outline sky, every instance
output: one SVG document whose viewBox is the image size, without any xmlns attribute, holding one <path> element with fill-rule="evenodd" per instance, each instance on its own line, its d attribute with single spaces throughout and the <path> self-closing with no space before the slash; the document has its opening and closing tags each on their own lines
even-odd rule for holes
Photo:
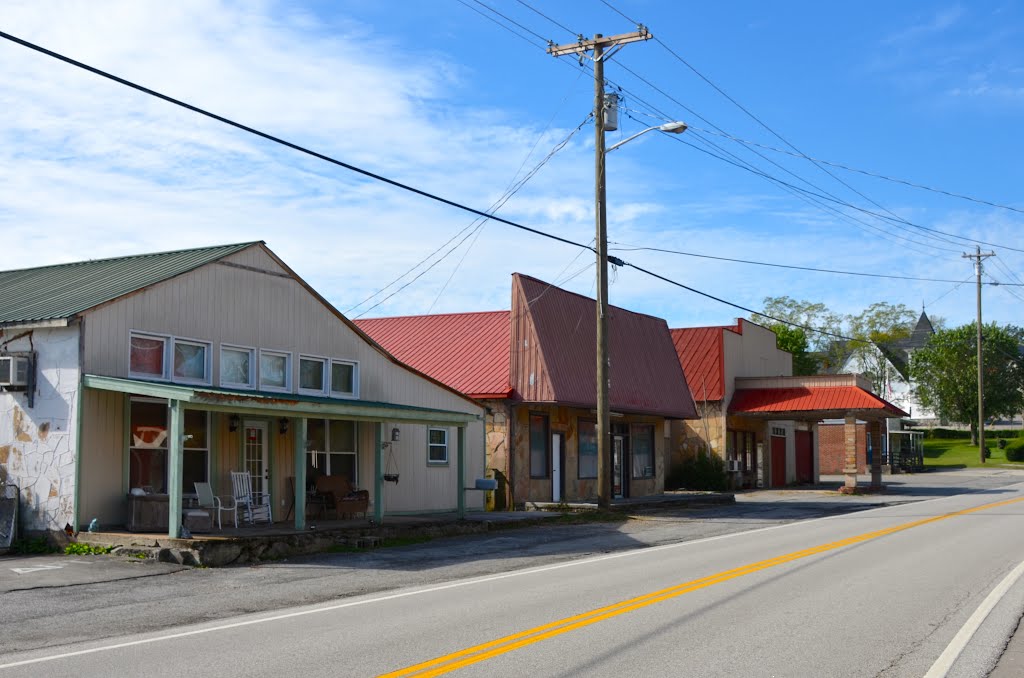
<svg viewBox="0 0 1024 678">
<path fill-rule="evenodd" d="M 594 296 L 594 239 L 594 80 L 589 59 L 545 54 L 546 43 L 633 32 L 641 22 L 654 38 L 625 45 L 605 62 L 606 89 L 620 94 L 619 129 L 606 133 L 606 147 L 666 121 L 687 122 L 684 134 L 645 133 L 607 155 L 608 251 L 628 263 L 609 272 L 611 304 L 665 318 L 672 327 L 726 324 L 756 309 L 771 295 L 822 303 L 838 314 L 856 314 L 877 301 L 904 305 L 959 326 L 976 318 L 975 272 L 964 253 L 985 252 L 983 293 L 985 321 L 1024 325 L 1024 133 L 1024 5 L 1017 2 L 671 3 L 648 0 L 356 0 L 293 2 L 4 0 L 1 31 L 380 176 L 570 241 L 565 243 L 471 214 L 254 136 L 13 43 L 0 39 L 0 220 L 5 269 L 261 240 L 344 314 L 352 318 L 508 309 L 513 271 Z M 709 257 L 862 273 L 856 276 L 731 262 Z"/>
</svg>

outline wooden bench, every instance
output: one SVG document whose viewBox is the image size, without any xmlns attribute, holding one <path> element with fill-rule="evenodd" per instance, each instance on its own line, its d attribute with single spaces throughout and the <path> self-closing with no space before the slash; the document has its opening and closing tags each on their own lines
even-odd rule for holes
<svg viewBox="0 0 1024 678">
<path fill-rule="evenodd" d="M 358 513 L 362 513 L 365 519 L 368 510 L 369 500 L 369 492 L 365 490 L 354 490 L 347 476 L 343 475 L 326 475 L 317 477 L 315 482 L 318 495 L 324 495 L 327 510 L 334 510 L 336 515 L 339 519 L 345 516 L 354 516 Z"/>
</svg>

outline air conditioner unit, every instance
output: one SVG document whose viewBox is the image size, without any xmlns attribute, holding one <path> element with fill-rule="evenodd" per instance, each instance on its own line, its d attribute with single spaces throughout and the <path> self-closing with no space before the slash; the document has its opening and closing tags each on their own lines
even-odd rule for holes
<svg viewBox="0 0 1024 678">
<path fill-rule="evenodd" d="M 28 357 L 22 356 L 0 356 L 0 386 L 7 387 L 26 387 L 28 383 L 30 363 Z"/>
<path fill-rule="evenodd" d="M 727 470 L 730 472 L 737 472 L 741 471 L 741 467 L 740 460 L 727 460 Z"/>
</svg>

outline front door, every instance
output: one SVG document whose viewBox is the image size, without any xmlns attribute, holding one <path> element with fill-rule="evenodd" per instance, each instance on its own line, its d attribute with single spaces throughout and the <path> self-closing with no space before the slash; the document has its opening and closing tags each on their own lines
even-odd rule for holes
<svg viewBox="0 0 1024 678">
<path fill-rule="evenodd" d="M 252 480 L 252 490 L 259 498 L 266 497 L 269 490 L 268 437 L 268 428 L 266 422 L 258 421 L 245 421 L 244 428 L 243 470 L 250 472 Z"/>
<path fill-rule="evenodd" d="M 612 458 L 612 494 L 613 498 L 623 498 L 625 495 L 624 473 L 625 469 L 625 440 L 623 436 L 617 435 L 613 437 Z"/>
<path fill-rule="evenodd" d="M 786 483 L 786 438 L 781 436 L 772 435 L 770 439 L 771 456 L 770 463 L 771 487 L 783 487 Z"/>
<path fill-rule="evenodd" d="M 552 436 L 552 443 L 551 447 L 552 455 L 552 502 L 561 502 L 563 499 L 563 434 L 555 432 Z"/>
</svg>

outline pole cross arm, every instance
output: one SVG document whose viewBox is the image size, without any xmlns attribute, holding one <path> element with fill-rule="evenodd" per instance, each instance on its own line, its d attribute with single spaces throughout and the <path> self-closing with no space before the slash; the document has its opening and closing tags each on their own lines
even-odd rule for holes
<svg viewBox="0 0 1024 678">
<path fill-rule="evenodd" d="M 546 52 L 556 57 L 568 54 L 573 54 L 592 51 L 597 46 L 604 47 L 627 44 L 633 42 L 649 40 L 654 37 L 645 26 L 639 26 L 636 32 L 628 33 L 605 37 L 599 36 L 588 40 L 580 38 L 577 42 L 561 45 L 549 44 Z"/>
</svg>

